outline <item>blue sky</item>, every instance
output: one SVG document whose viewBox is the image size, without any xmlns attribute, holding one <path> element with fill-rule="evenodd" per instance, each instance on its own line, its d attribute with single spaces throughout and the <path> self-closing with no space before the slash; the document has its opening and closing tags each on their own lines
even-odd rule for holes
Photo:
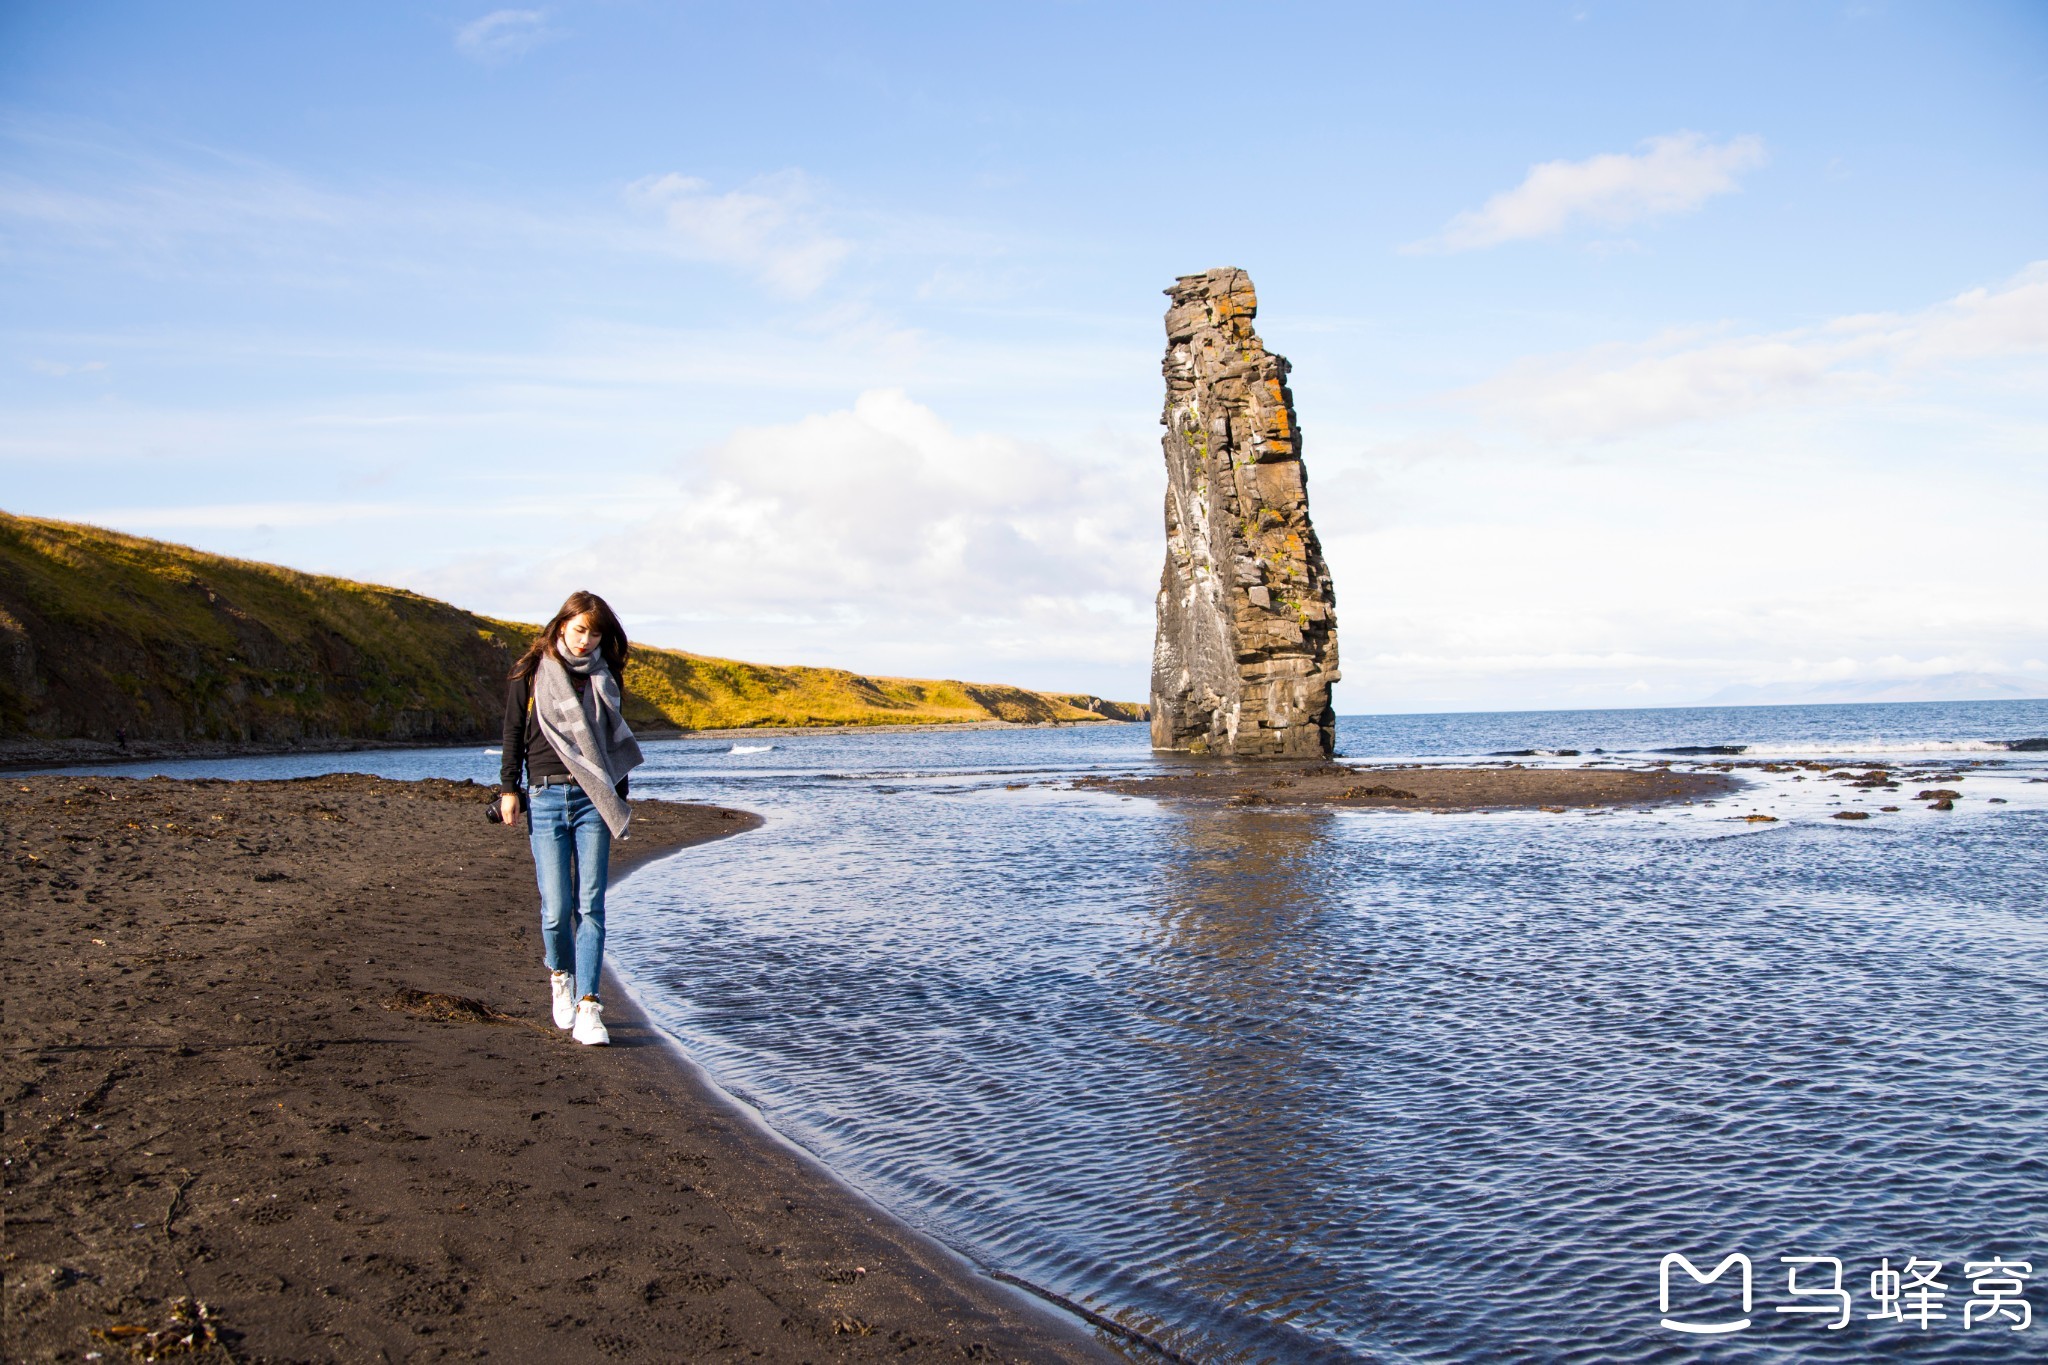
<svg viewBox="0 0 2048 1365">
<path fill-rule="evenodd" d="M 575 586 L 605 592 L 642 639 L 711 653 L 1144 696 L 1160 545 L 1159 293 L 1175 275 L 1231 263 L 1253 273 L 1267 345 L 1291 358 L 1316 515 L 1338 586 L 1344 711 L 1687 704 L 1718 695 L 1802 695 L 1977 674 L 2048 687 L 2048 7 L 2038 3 L 1616 4 L 1472 5 L 283 5 L 23 4 L 0 9 L 0 505 L 420 590 L 482 610 L 538 619 Z"/>
</svg>

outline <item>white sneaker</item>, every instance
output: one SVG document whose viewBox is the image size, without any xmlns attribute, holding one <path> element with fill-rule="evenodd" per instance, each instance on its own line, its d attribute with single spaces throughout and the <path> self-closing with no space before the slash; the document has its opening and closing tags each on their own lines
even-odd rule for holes
<svg viewBox="0 0 2048 1365">
<path fill-rule="evenodd" d="M 553 1019 L 557 1028 L 565 1030 L 572 1028 L 575 1022 L 576 1010 L 572 976 L 566 972 L 557 971 L 551 973 L 550 983 L 552 1002 Z"/>
<path fill-rule="evenodd" d="M 577 1043 L 588 1045 L 609 1045 L 609 1035 L 601 1021 L 602 1006 L 597 1000 L 586 997 L 576 1003 L 572 1036 Z"/>
</svg>

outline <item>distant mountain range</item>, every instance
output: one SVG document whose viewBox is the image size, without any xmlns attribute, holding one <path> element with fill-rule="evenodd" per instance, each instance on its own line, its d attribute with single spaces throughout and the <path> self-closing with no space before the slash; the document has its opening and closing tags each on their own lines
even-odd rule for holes
<svg viewBox="0 0 2048 1365">
<path fill-rule="evenodd" d="M 51 741 L 133 741 L 265 745 L 493 739 L 498 731 L 509 664 L 531 642 L 538 626 L 483 617 L 411 592 L 206 554 L 186 547 L 87 526 L 0 513 L 0 758 L 37 752 Z M 865 676 L 839 669 L 751 664 L 635 644 L 625 676 L 629 721 L 646 730 L 1001 721 L 1143 720 L 1145 707 L 994 684 Z"/>
<path fill-rule="evenodd" d="M 1784 683 L 1725 687 L 1705 700 L 1706 705 L 1829 704 L 1904 702 L 2023 700 L 2048 698 L 2048 680 L 2031 680 L 2014 675 L 1976 672 L 1943 674 L 1907 679 L 1849 680 L 1819 683 Z"/>
</svg>

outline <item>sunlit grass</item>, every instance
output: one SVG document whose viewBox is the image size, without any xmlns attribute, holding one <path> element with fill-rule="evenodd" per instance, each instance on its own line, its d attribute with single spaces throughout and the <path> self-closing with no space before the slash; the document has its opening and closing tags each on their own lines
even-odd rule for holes
<svg viewBox="0 0 2048 1365">
<path fill-rule="evenodd" d="M 538 627 L 482 617 L 416 593 L 221 556 L 88 526 L 0 513 L 0 734 L 112 739 L 117 728 L 137 738 L 184 740 L 469 739 L 491 734 L 501 709 L 506 671 Z M 1091 721 L 1086 697 L 1046 694 L 1001 685 L 865 676 L 838 669 L 753 664 L 635 645 L 627 669 L 628 716 L 637 727 L 686 729 L 1003 721 Z"/>
</svg>

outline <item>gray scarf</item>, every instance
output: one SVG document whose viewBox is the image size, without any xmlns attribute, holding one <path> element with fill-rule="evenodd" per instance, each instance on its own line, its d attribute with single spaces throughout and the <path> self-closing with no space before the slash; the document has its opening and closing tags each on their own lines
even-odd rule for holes
<svg viewBox="0 0 2048 1365">
<path fill-rule="evenodd" d="M 626 839 L 631 809 L 616 791 L 617 782 L 642 761 L 641 751 L 621 714 L 621 690 L 598 649 L 585 656 L 567 656 L 558 647 L 543 654 L 534 676 L 533 702 L 538 728 L 595 806 L 614 837 Z M 580 698 L 568 675 L 572 670 L 590 679 Z"/>
</svg>

